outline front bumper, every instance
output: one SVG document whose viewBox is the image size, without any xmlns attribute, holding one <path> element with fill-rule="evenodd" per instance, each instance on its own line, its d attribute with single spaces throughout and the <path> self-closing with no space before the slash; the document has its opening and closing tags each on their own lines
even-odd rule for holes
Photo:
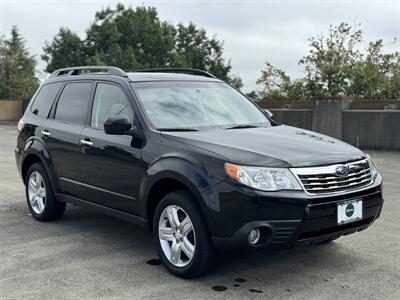
<svg viewBox="0 0 400 300">
<path fill-rule="evenodd" d="M 237 218 L 238 222 L 231 221 L 236 227 L 232 232 L 230 227 L 224 227 L 229 236 L 213 236 L 212 240 L 216 248 L 221 251 L 225 251 L 233 249 L 280 249 L 289 248 L 301 244 L 312 244 L 330 240 L 366 229 L 380 216 L 383 203 L 381 184 L 382 180 L 380 174 L 373 184 L 363 190 L 343 195 L 309 198 L 300 195 L 296 202 L 291 194 L 288 199 L 282 195 L 277 198 L 267 198 L 259 195 L 254 198 L 247 196 L 242 201 L 247 201 L 254 211 L 250 212 L 243 207 L 240 211 L 241 217 Z M 337 203 L 363 199 L 363 219 L 342 225 L 337 225 Z M 257 227 L 261 229 L 261 242 L 254 246 L 249 245 L 247 237 L 250 230 Z M 218 234 L 223 235 L 223 231 L 219 230 Z M 224 207 L 224 201 L 220 205 Z M 264 214 L 266 218 L 260 218 Z M 272 218 L 276 215 L 280 218 Z M 223 207 L 220 212 L 223 213 Z"/>
</svg>

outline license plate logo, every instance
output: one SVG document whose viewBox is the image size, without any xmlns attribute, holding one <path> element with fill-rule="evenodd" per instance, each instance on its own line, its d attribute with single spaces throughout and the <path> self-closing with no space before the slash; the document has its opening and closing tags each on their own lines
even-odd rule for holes
<svg viewBox="0 0 400 300">
<path fill-rule="evenodd" d="M 344 224 L 362 219 L 362 200 L 356 200 L 352 201 L 349 201 L 344 203 L 338 204 L 337 209 L 337 220 L 338 224 Z"/>
</svg>

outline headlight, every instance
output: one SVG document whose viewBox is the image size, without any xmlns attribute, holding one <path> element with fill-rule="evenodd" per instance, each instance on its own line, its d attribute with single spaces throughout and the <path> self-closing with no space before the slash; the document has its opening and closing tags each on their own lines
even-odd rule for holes
<svg viewBox="0 0 400 300">
<path fill-rule="evenodd" d="M 368 154 L 366 154 L 369 165 L 371 171 L 371 175 L 374 180 L 375 178 L 376 177 L 378 173 L 377 168 L 375 163 L 372 159 Z"/>
<path fill-rule="evenodd" d="M 225 169 L 227 174 L 233 179 L 243 184 L 259 190 L 267 191 L 290 190 L 300 190 L 302 189 L 300 185 L 294 176 L 289 169 L 283 168 L 269 168 L 261 167 L 241 166 L 229 163 L 225 163 Z"/>
</svg>

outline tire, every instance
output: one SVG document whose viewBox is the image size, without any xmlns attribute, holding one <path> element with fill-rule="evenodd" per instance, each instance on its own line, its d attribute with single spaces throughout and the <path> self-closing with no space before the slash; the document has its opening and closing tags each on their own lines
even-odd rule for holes
<svg viewBox="0 0 400 300">
<path fill-rule="evenodd" d="M 188 191 L 177 191 L 166 195 L 160 202 L 157 207 L 154 215 L 153 224 L 153 236 L 157 251 L 161 260 L 167 269 L 173 274 L 179 277 L 188 279 L 198 277 L 210 271 L 215 261 L 215 251 L 212 245 L 207 227 L 204 221 L 199 208 L 197 206 L 194 198 Z M 174 231 L 173 226 L 170 221 L 171 217 L 171 213 L 176 209 L 179 222 L 174 227 L 178 229 Z M 179 258 L 172 254 L 179 252 Z M 160 238 L 160 230 L 162 230 L 162 238 Z M 170 253 L 167 251 L 170 247 Z M 189 257 L 192 252 L 192 258 Z M 172 251 L 173 248 L 178 250 Z M 185 218 L 188 217 L 189 221 Z M 189 228 L 192 228 L 191 232 Z M 195 247 L 187 246 L 191 245 Z"/>
<path fill-rule="evenodd" d="M 57 201 L 51 186 L 47 173 L 41 163 L 34 163 L 28 170 L 25 180 L 25 187 L 27 203 L 30 211 L 32 215 L 36 220 L 46 222 L 60 219 L 63 215 L 66 207 L 66 203 L 62 203 Z M 35 188 L 39 185 L 39 189 Z"/>
</svg>

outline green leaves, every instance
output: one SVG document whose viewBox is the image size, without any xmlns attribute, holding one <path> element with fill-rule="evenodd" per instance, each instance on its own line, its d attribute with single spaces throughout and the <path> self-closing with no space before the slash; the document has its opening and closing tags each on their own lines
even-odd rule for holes
<svg viewBox="0 0 400 300">
<path fill-rule="evenodd" d="M 383 40 L 378 40 L 370 43 L 365 55 L 365 59 L 358 62 L 354 65 L 351 85 L 349 89 L 349 95 L 353 95 L 358 98 L 369 99 L 400 99 L 400 56 L 399 52 L 389 53 L 383 53 Z"/>
<path fill-rule="evenodd" d="M 305 66 L 306 78 L 305 82 L 306 86 L 309 91 L 310 96 L 350 96 L 346 94 L 350 83 L 349 79 L 352 74 L 353 66 L 361 57 L 360 53 L 356 46 L 362 42 L 362 34 L 361 30 L 352 27 L 346 23 L 341 23 L 337 26 L 330 26 L 327 37 L 321 35 L 318 37 L 314 37 L 309 40 L 309 44 L 310 48 L 309 53 L 300 60 L 299 64 Z"/>
<path fill-rule="evenodd" d="M 346 23 L 341 23 L 337 26 L 330 26 L 327 35 L 320 35 L 309 40 L 309 51 L 298 63 L 304 67 L 305 74 L 303 78 L 293 81 L 282 71 L 267 63 L 266 69 L 262 71 L 261 77 L 257 81 L 263 88 L 260 96 L 266 99 L 294 100 L 309 99 L 320 96 L 351 96 L 355 99 L 400 99 L 400 52 L 388 53 L 383 53 L 383 41 L 379 40 L 370 43 L 366 53 L 360 50 L 362 39 L 362 32 L 359 28 L 360 24 L 353 27 Z"/>
<path fill-rule="evenodd" d="M 263 89 L 260 93 L 260 98 L 264 99 L 275 100 L 296 100 L 305 97 L 305 85 L 303 80 L 298 80 L 292 81 L 288 75 L 283 71 L 271 65 L 270 63 L 266 62 L 266 68 L 262 72 L 261 77 L 257 80 L 257 84 L 262 85 Z"/>
<path fill-rule="evenodd" d="M 72 32 L 67 28 L 60 28 L 59 32 L 50 44 L 47 42 L 44 48 L 44 54 L 40 57 L 47 62 L 47 66 L 45 70 L 50 73 L 57 69 L 64 67 L 73 62 L 73 66 L 84 65 L 87 60 L 87 55 L 85 51 L 84 46 L 81 40 L 77 35 Z"/>
<path fill-rule="evenodd" d="M 36 62 L 33 56 L 30 56 L 25 47 L 25 43 L 18 31 L 18 27 L 12 26 L 11 35 L 9 39 L 7 39 L 0 37 L 0 99 L 9 99 L 13 100 L 28 99 L 33 95 L 38 85 L 38 79 L 36 78 L 35 71 Z"/>
<path fill-rule="evenodd" d="M 86 39 L 82 40 L 68 29 L 61 28 L 59 33 L 50 44 L 46 44 L 42 57 L 47 63 L 46 71 L 51 72 L 59 68 L 80 65 L 114 65 L 128 71 L 138 69 L 169 67 L 196 68 L 205 70 L 212 73 L 219 78 L 225 80 L 238 87 L 243 86 L 240 78 L 228 75 L 231 69 L 230 61 L 226 62 L 223 57 L 223 43 L 215 38 L 209 38 L 205 30 L 197 27 L 191 23 L 186 26 L 182 24 L 175 26 L 171 22 L 160 21 L 156 8 L 143 6 L 126 8 L 119 3 L 115 9 L 107 8 L 97 12 L 94 21 L 86 32 Z"/>
</svg>

